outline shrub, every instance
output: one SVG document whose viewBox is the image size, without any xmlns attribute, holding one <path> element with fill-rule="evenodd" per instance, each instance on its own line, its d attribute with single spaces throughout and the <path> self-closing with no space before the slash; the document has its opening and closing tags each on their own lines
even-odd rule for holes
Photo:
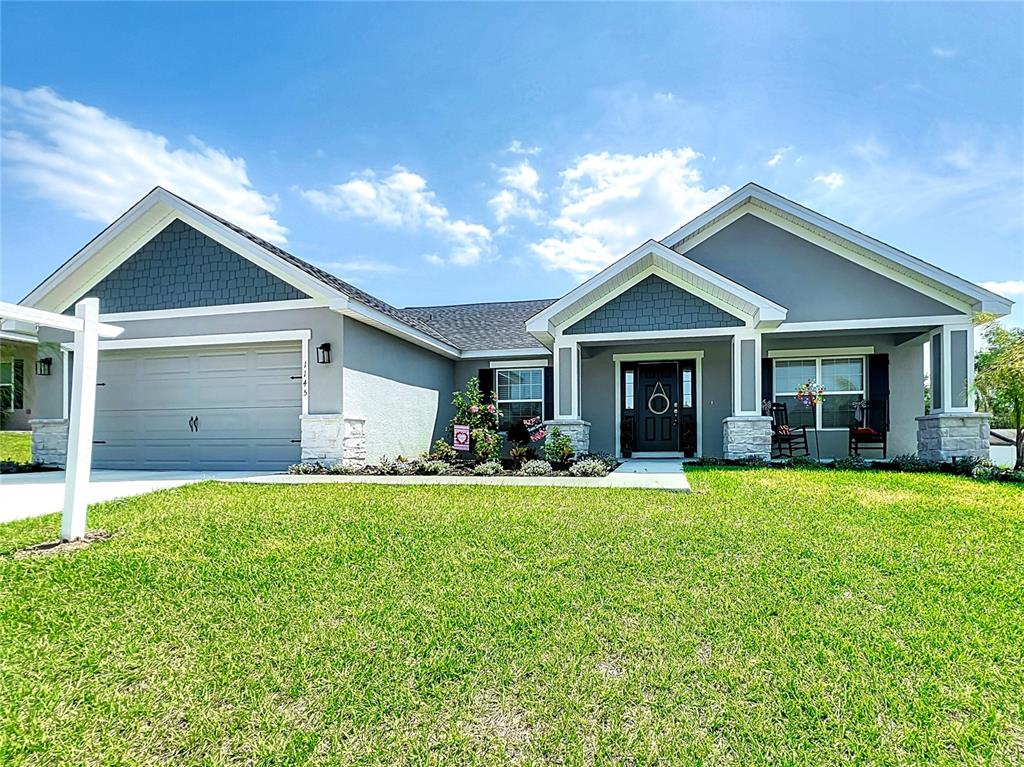
<svg viewBox="0 0 1024 767">
<path fill-rule="evenodd" d="M 370 474 L 385 475 L 397 475 L 399 472 L 399 465 L 397 461 L 386 456 L 381 456 L 377 464 L 366 466 L 366 472 Z"/>
<path fill-rule="evenodd" d="M 428 459 L 418 463 L 417 469 L 417 473 L 423 475 L 438 475 L 443 474 L 448 471 L 450 467 L 448 463 L 442 460 Z"/>
<path fill-rule="evenodd" d="M 895 471 L 912 473 L 940 471 L 941 466 L 938 462 L 932 461 L 924 460 L 913 454 L 901 454 L 892 457 L 888 464 L 888 468 Z"/>
<path fill-rule="evenodd" d="M 295 475 L 309 475 L 324 474 L 328 472 L 328 467 L 319 462 L 303 462 L 288 466 L 288 473 Z"/>
<path fill-rule="evenodd" d="M 420 472 L 419 471 L 420 461 L 414 460 L 410 460 L 400 457 L 396 461 L 396 473 L 400 475 L 414 475 Z"/>
<path fill-rule="evenodd" d="M 788 468 L 813 469 L 821 468 L 821 463 L 817 460 L 809 456 L 794 456 L 785 463 Z"/>
<path fill-rule="evenodd" d="M 544 446 L 544 457 L 550 462 L 554 464 L 565 464 L 572 458 L 575 452 L 571 439 L 566 435 L 562 433 L 558 426 L 554 426 L 547 436 L 547 440 Z"/>
<path fill-rule="evenodd" d="M 832 465 L 834 469 L 852 471 L 860 471 L 870 469 L 870 464 L 863 457 L 857 456 L 850 456 L 848 457 L 842 457 L 835 459 Z"/>
<path fill-rule="evenodd" d="M 426 456 L 426 458 L 433 461 L 454 462 L 457 458 L 457 450 L 444 439 L 437 439 Z"/>
<path fill-rule="evenodd" d="M 547 460 L 536 459 L 525 462 L 520 471 L 523 475 L 530 476 L 544 476 L 552 473 L 552 466 Z"/>
<path fill-rule="evenodd" d="M 750 455 L 737 460 L 734 465 L 757 468 L 761 468 L 770 466 L 770 461 L 765 457 L 757 455 Z"/>
<path fill-rule="evenodd" d="M 597 461 L 606 466 L 608 472 L 614 471 L 619 466 L 619 460 L 610 454 L 596 453 L 588 453 L 577 456 L 577 461 L 592 460 Z"/>
<path fill-rule="evenodd" d="M 456 412 L 450 424 L 450 431 L 456 424 L 470 427 L 471 447 L 477 458 L 484 461 L 496 460 L 501 455 L 502 439 L 498 431 L 500 412 L 493 402 L 485 403 L 478 379 L 474 377 L 467 381 L 465 392 L 454 392 L 452 402 Z M 491 391 L 490 395 L 493 400 L 496 395 Z"/>
<path fill-rule="evenodd" d="M 512 460 L 517 466 L 521 465 L 524 461 L 528 460 L 533 457 L 533 450 L 529 445 L 521 444 L 517 444 L 509 449 L 509 455 Z"/>
<path fill-rule="evenodd" d="M 473 471 L 474 475 L 483 476 L 491 476 L 499 474 L 502 469 L 501 464 L 497 461 L 487 461 L 473 466 Z"/>
<path fill-rule="evenodd" d="M 606 463 L 600 460 L 592 458 L 586 458 L 588 459 L 578 460 L 570 467 L 569 472 L 572 476 L 579 477 L 601 477 L 605 476 L 609 473 L 609 469 Z"/>
<path fill-rule="evenodd" d="M 976 476 L 975 471 L 979 469 L 986 470 L 984 469 L 995 468 L 990 459 L 966 456 L 954 459 L 949 467 L 950 473 L 965 476 Z"/>
</svg>

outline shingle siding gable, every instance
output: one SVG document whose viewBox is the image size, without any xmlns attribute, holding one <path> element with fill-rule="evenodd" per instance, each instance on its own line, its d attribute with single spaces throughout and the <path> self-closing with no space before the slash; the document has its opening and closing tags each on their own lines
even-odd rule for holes
<svg viewBox="0 0 1024 767">
<path fill-rule="evenodd" d="M 84 295 L 99 298 L 104 313 L 143 311 L 301 299 L 308 298 L 306 294 L 180 220 L 175 220 Z"/>
<path fill-rule="evenodd" d="M 658 331 L 663 330 L 716 328 L 743 326 L 742 320 L 654 275 L 650 275 L 634 286 L 571 325 L 564 333 L 569 334 Z"/>
</svg>

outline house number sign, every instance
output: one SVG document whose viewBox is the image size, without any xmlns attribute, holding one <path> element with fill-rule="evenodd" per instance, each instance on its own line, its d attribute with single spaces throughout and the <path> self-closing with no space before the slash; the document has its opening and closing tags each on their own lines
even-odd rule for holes
<svg viewBox="0 0 1024 767">
<path fill-rule="evenodd" d="M 453 446 L 456 451 L 469 451 L 470 447 L 470 427 L 467 425 L 453 425 Z"/>
</svg>

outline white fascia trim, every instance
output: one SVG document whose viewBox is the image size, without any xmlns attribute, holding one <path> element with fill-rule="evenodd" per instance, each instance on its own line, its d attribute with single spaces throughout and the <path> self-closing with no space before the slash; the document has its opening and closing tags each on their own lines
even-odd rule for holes
<svg viewBox="0 0 1024 767">
<path fill-rule="evenodd" d="M 490 369 L 530 368 L 546 367 L 550 362 L 546 359 L 509 359 L 501 361 L 491 361 L 489 364 Z"/>
<path fill-rule="evenodd" d="M 831 234 L 968 298 L 968 302 L 975 311 L 990 311 L 1000 314 L 1008 314 L 1014 302 L 1006 298 L 950 273 L 789 200 L 754 183 L 748 183 L 713 207 L 663 239 L 661 243 L 670 248 L 707 227 L 714 230 L 708 234 L 701 232 L 701 241 L 721 228 L 715 220 L 755 199 L 762 204 Z M 880 263 L 850 256 L 858 255 L 845 249 L 837 250 L 834 243 L 828 249 L 923 293 L 924 283 L 910 284 L 905 275 L 885 268 Z M 925 294 L 947 303 L 955 300 L 954 296 L 931 290 Z M 796 232 L 788 230 L 818 245 L 823 238 L 812 239 L 813 233 L 809 231 Z M 742 212 L 759 213 L 753 205 Z M 686 251 L 698 243 L 687 244 Z M 778 222 L 760 215 L 771 223 Z"/>
<path fill-rule="evenodd" d="M 309 298 L 283 301 L 275 301 L 194 307 L 171 309 L 101 314 L 101 319 L 111 321 L 157 320 L 199 316 L 208 316 L 315 308 L 323 307 L 344 308 L 346 301 L 329 301 Z"/>
<path fill-rule="evenodd" d="M 534 357 L 539 354 L 550 354 L 549 350 L 533 347 L 528 348 L 514 349 L 478 350 L 463 351 L 459 356 L 463 359 L 503 359 L 525 357 Z"/>
<path fill-rule="evenodd" d="M 576 343 L 604 342 L 609 341 L 638 341 L 682 339 L 712 337 L 730 337 L 745 329 L 741 327 L 733 327 L 729 328 L 717 328 L 632 332 L 621 332 L 594 334 L 576 334 L 561 336 L 562 343 L 570 339 Z"/>
<path fill-rule="evenodd" d="M 767 351 L 767 357 L 774 359 L 784 359 L 810 357 L 828 357 L 861 356 L 874 354 L 875 346 L 861 346 L 859 347 L 846 347 L 799 349 L 773 350 Z"/>
<path fill-rule="evenodd" d="M 705 353 L 702 349 L 697 351 L 675 352 L 653 352 L 613 354 L 613 361 L 671 361 L 697 359 L 703 359 Z"/>
<path fill-rule="evenodd" d="M 0 340 L 16 343 L 38 344 L 38 337 L 7 331 L 0 331 Z"/>
<path fill-rule="evenodd" d="M 460 357 L 460 350 L 453 346 L 432 337 L 427 334 L 362 303 L 349 301 L 346 307 L 339 310 L 343 315 L 365 323 L 392 335 L 396 336 L 449 358 L 455 359 Z"/>
<path fill-rule="evenodd" d="M 768 333 L 831 331 L 835 330 L 866 330 L 911 327 L 924 327 L 933 325 L 954 324 L 970 324 L 970 318 L 963 315 L 934 315 L 928 316 L 826 321 L 784 322 L 776 328 L 764 331 Z"/>
<path fill-rule="evenodd" d="M 642 245 L 589 279 L 543 310 L 529 319 L 526 324 L 527 330 L 536 333 L 548 332 L 551 319 L 641 259 L 650 254 L 668 261 L 684 271 L 717 287 L 758 309 L 759 320 L 767 322 L 784 320 L 787 312 L 785 308 L 692 260 L 653 240 L 649 240 Z M 590 307 L 590 311 L 610 299 L 602 295 L 598 304 Z"/>
<path fill-rule="evenodd" d="M 222 345 L 241 345 L 257 343 L 268 343 L 294 341 L 308 341 L 311 337 L 311 329 L 290 330 L 181 336 L 151 337 L 100 342 L 100 350 L 112 350 L 207 346 Z M 61 347 L 73 351 L 73 343 L 64 343 Z"/>
</svg>

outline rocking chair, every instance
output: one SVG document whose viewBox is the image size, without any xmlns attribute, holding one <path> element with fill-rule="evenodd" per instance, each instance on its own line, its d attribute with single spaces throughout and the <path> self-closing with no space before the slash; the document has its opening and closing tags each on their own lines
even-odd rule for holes
<svg viewBox="0 0 1024 767">
<path fill-rule="evenodd" d="M 808 440 L 806 431 L 808 426 L 791 427 L 789 423 L 787 406 L 783 403 L 772 402 L 769 406 L 771 419 L 772 439 L 771 454 L 773 458 L 792 457 L 798 454 L 809 456 Z"/>
<path fill-rule="evenodd" d="M 888 412 L 888 402 L 884 400 L 866 400 L 856 404 L 854 423 L 849 430 L 849 455 L 860 457 L 860 450 L 880 450 L 884 460 L 887 450 Z"/>
</svg>

